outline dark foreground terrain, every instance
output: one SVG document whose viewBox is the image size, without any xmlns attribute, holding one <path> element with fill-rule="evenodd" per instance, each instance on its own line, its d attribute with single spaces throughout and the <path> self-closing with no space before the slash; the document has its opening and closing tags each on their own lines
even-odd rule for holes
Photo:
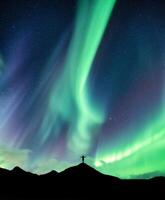
<svg viewBox="0 0 165 200">
<path fill-rule="evenodd" d="M 159 199 L 164 199 L 165 193 L 165 178 L 161 177 L 154 178 L 149 180 L 121 180 L 115 177 L 104 175 L 100 173 L 94 169 L 85 164 L 79 164 L 79 165 L 69 168 L 64 171 L 60 173 L 53 171 L 47 174 L 39 176 L 26 172 L 21 169 L 17 167 L 10 171 L 4 169 L 0 169 L 0 200 L 17 199 L 57 199 L 101 199 L 119 199 L 118 197 L 125 199 L 132 199 L 139 198 L 143 199 L 144 195 L 155 197 Z"/>
</svg>

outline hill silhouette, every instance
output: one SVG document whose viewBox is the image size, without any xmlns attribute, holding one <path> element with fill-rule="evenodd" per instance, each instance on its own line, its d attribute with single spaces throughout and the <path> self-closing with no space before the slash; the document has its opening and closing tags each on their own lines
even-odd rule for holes
<svg viewBox="0 0 165 200">
<path fill-rule="evenodd" d="M 71 176 L 69 175 L 74 176 L 89 176 L 87 175 L 91 176 L 102 175 L 102 174 L 88 165 L 84 163 L 80 163 L 79 165 L 68 168 L 61 172 L 60 174 L 66 175 L 69 176 L 67 175 Z"/>
<path fill-rule="evenodd" d="M 103 177 L 108 176 L 110 180 L 111 177 L 111 179 L 118 180 L 118 178 L 116 177 L 111 176 L 103 174 L 95 169 L 84 163 L 80 163 L 80 164 L 66 169 L 59 174 L 65 176 L 79 177 L 77 178 L 82 177 L 80 178 L 85 177 L 91 176 L 95 177 L 99 176 L 100 177 L 105 176 Z"/>
<path fill-rule="evenodd" d="M 0 200 L 5 198 L 10 199 L 61 199 L 87 199 L 91 198 L 95 196 L 100 197 L 100 199 L 107 199 L 107 195 L 112 196 L 118 197 L 121 195 L 128 198 L 134 195 L 134 196 L 142 198 L 144 194 L 147 195 L 159 195 L 164 192 L 165 184 L 165 177 L 159 177 L 147 180 L 122 180 L 116 177 L 105 175 L 99 172 L 86 164 L 82 163 L 80 164 L 69 168 L 65 170 L 60 173 L 53 171 L 43 175 L 38 175 L 27 172 L 16 166 L 13 170 L 8 170 L 0 168 Z"/>
<path fill-rule="evenodd" d="M 35 175 L 29 172 L 24 171 L 24 170 L 17 166 L 18 167 L 13 168 L 10 173 L 12 177 L 13 176 L 18 176 L 16 177 L 21 176 L 21 177 L 24 176 L 31 176 Z"/>
<path fill-rule="evenodd" d="M 54 170 L 51 171 L 45 174 L 39 176 L 47 177 L 45 176 L 57 176 L 58 174 L 59 173 Z"/>
</svg>

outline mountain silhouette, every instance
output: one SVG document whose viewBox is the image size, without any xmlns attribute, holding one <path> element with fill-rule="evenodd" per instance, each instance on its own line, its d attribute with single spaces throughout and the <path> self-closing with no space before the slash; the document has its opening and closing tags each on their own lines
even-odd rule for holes
<svg viewBox="0 0 165 200">
<path fill-rule="evenodd" d="M 17 166 L 15 167 L 10 171 L 10 175 L 13 176 L 18 177 L 16 178 L 21 177 L 19 178 L 24 177 L 26 176 L 28 179 L 28 177 L 32 177 L 36 174 L 34 174 L 30 172 L 25 171 L 21 168 Z"/>
<path fill-rule="evenodd" d="M 5 168 L 0 168 L 0 177 L 5 176 L 9 176 L 11 174 L 10 170 L 4 169 Z"/>
<path fill-rule="evenodd" d="M 28 172 L 25 171 L 21 168 L 17 166 L 12 169 L 12 174 L 19 175 L 26 175 Z"/>
<path fill-rule="evenodd" d="M 0 199 L 26 199 L 45 199 L 63 199 L 89 199 L 89 196 L 92 200 L 94 195 L 101 198 L 99 199 L 106 199 L 108 195 L 119 197 L 123 194 L 123 198 L 131 195 L 131 194 L 141 198 L 144 194 L 150 195 L 156 194 L 156 195 L 164 193 L 165 183 L 165 178 L 161 177 L 145 180 L 122 180 L 116 177 L 105 175 L 101 173 L 84 163 L 71 167 L 59 173 L 53 170 L 46 174 L 42 175 L 38 175 L 27 172 L 22 169 L 18 167 L 13 168 L 13 170 L 7 170 L 0 167 Z"/>
<path fill-rule="evenodd" d="M 61 175 L 78 176 L 101 176 L 99 175 L 103 176 L 103 174 L 93 168 L 88 165 L 84 163 L 80 163 L 80 164 L 66 169 L 60 173 Z"/>
<path fill-rule="evenodd" d="M 46 176 L 44 177 L 49 176 L 57 176 L 59 173 L 57 171 L 53 170 L 45 174 L 39 175 L 42 176 Z"/>
</svg>

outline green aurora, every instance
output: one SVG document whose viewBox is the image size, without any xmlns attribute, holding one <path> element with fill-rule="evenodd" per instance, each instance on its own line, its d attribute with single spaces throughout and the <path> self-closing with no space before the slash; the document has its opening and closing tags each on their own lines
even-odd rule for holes
<svg viewBox="0 0 165 200">
<path fill-rule="evenodd" d="M 90 149 L 91 144 L 91 140 L 93 140 L 96 135 L 94 129 L 99 128 L 99 125 L 103 122 L 104 118 L 104 113 L 96 106 L 91 101 L 89 82 L 88 78 L 92 64 L 101 40 L 103 36 L 109 18 L 112 12 L 116 0 L 106 0 L 103 4 L 102 0 L 96 0 L 92 2 L 92 4 L 88 1 L 81 1 L 79 2 L 77 14 L 73 36 L 69 46 L 64 67 L 64 69 L 55 83 L 54 87 L 50 96 L 50 106 L 47 112 L 45 120 L 46 121 L 40 131 L 40 134 L 43 135 L 43 143 L 49 135 L 50 122 L 58 128 L 59 120 L 60 118 L 70 125 L 69 132 L 68 145 L 68 149 L 73 153 L 80 155 L 83 153 L 87 153 Z M 58 130 L 56 132 L 58 135 Z M 69 117 L 74 116 L 76 117 Z"/>
</svg>

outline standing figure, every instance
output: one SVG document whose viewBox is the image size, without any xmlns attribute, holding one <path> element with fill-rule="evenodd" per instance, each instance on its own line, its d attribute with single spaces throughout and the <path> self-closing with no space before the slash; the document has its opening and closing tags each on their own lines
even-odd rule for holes
<svg viewBox="0 0 165 200">
<path fill-rule="evenodd" d="M 83 164 L 84 162 L 84 161 L 86 157 L 87 156 L 82 155 L 81 157 L 82 161 Z"/>
</svg>

